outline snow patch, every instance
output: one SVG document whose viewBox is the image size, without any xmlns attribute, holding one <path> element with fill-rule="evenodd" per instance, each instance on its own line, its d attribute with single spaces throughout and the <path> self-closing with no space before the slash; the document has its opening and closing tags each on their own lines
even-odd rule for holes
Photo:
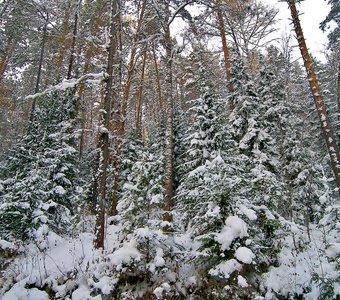
<svg viewBox="0 0 340 300">
<path fill-rule="evenodd" d="M 221 244 L 221 247 L 222 251 L 228 250 L 230 247 L 234 239 L 239 238 L 243 238 L 248 236 L 246 223 L 243 220 L 236 216 L 231 216 L 226 219 L 225 226 L 222 228 L 221 233 L 216 234 L 215 237 L 215 241 L 216 241 Z"/>
<path fill-rule="evenodd" d="M 100 300 L 103 298 L 99 295 L 94 297 L 91 296 L 91 292 L 88 287 L 84 284 L 81 284 L 72 294 L 72 300 Z"/>
<path fill-rule="evenodd" d="M 66 194 L 66 190 L 61 186 L 56 186 L 54 190 L 57 195 L 62 196 Z"/>
<path fill-rule="evenodd" d="M 240 211 L 246 216 L 247 216 L 249 220 L 253 221 L 257 220 L 257 216 L 254 210 L 250 209 L 243 205 L 240 206 Z"/>
<path fill-rule="evenodd" d="M 123 264 L 129 264 L 133 259 L 138 260 L 140 259 L 141 255 L 137 248 L 137 242 L 134 240 L 132 240 L 127 243 L 126 243 L 120 248 L 110 255 L 109 256 L 110 260 L 113 265 L 117 266 L 115 269 L 120 270 Z"/>
<path fill-rule="evenodd" d="M 164 292 L 166 293 L 170 291 L 171 289 L 170 285 L 167 283 L 162 283 L 162 285 L 161 286 L 156 288 L 153 292 L 157 299 L 161 299 L 163 298 L 163 294 Z"/>
<path fill-rule="evenodd" d="M 25 287 L 26 283 L 26 279 L 21 281 L 13 285 L 13 287 L 3 296 L 2 300 L 24 300 L 22 299 L 29 300 L 49 300 L 49 297 L 47 293 L 36 288 L 26 289 Z"/>
<path fill-rule="evenodd" d="M 235 256 L 237 260 L 242 262 L 246 264 L 251 264 L 253 260 L 255 257 L 254 253 L 248 248 L 246 247 L 240 247 L 236 250 L 235 255 Z"/>
<path fill-rule="evenodd" d="M 247 288 L 248 286 L 248 284 L 246 280 L 243 276 L 239 275 L 238 275 L 237 279 L 238 281 L 238 285 L 243 288 Z"/>
<path fill-rule="evenodd" d="M 334 258 L 339 255 L 340 255 L 340 243 L 335 243 L 331 245 L 326 249 L 326 255 L 330 258 Z"/>
<path fill-rule="evenodd" d="M 226 279 L 228 279 L 232 273 L 236 271 L 240 271 L 242 269 L 242 265 L 236 260 L 235 259 L 231 259 L 229 260 L 221 263 L 214 268 L 209 271 L 209 274 L 213 276 L 221 276 L 221 275 Z"/>
</svg>

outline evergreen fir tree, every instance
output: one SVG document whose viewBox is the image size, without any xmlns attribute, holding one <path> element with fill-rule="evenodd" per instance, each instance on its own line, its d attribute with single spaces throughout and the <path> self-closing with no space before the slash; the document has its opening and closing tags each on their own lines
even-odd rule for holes
<svg viewBox="0 0 340 300">
<path fill-rule="evenodd" d="M 160 133 L 143 142 L 139 140 L 134 136 L 135 141 L 129 143 L 129 149 L 133 144 L 133 159 L 130 152 L 123 160 L 125 167 L 122 190 L 120 200 L 117 208 L 119 213 L 119 217 L 122 227 L 120 234 L 120 246 L 122 249 L 127 245 L 132 245 L 140 252 L 140 257 L 138 261 L 131 261 L 127 264 L 129 267 L 129 271 L 122 270 L 119 275 L 122 279 L 122 285 L 121 289 L 128 292 L 136 297 L 138 288 L 142 296 L 149 292 L 166 279 L 166 274 L 169 270 L 170 265 L 166 262 L 171 254 L 171 249 L 170 242 L 164 234 L 162 229 L 165 224 L 163 224 L 162 217 L 164 213 L 164 146 L 163 142 L 164 136 Z M 131 280 L 136 280 L 136 291 L 130 291 L 127 284 Z"/>
<path fill-rule="evenodd" d="M 39 238 L 39 233 L 47 234 L 48 229 L 60 234 L 71 231 L 72 217 L 76 212 L 76 208 L 80 198 L 80 180 L 78 176 L 77 161 L 77 152 L 75 146 L 73 101 L 74 97 L 72 92 L 68 91 L 64 92 L 57 91 L 47 95 L 41 96 L 38 100 L 39 105 L 32 120 L 28 125 L 27 132 L 19 143 L 8 154 L 2 170 L 2 174 L 4 186 L 0 217 L 1 227 L 1 236 L 7 240 Z"/>
</svg>

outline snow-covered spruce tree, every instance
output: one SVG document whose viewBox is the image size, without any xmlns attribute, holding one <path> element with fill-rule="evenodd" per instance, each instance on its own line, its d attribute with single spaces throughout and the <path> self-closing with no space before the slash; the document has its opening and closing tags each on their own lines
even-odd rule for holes
<svg viewBox="0 0 340 300">
<path fill-rule="evenodd" d="M 28 124 L 27 131 L 18 144 L 4 157 L 6 161 L 2 166 L 3 194 L 0 212 L 0 230 L 1 238 L 8 240 L 20 240 L 33 239 L 39 242 L 41 235 L 46 236 L 49 230 L 59 234 L 68 233 L 72 228 L 72 219 L 76 212 L 76 208 L 80 198 L 80 183 L 79 172 L 77 168 L 77 151 L 75 147 L 75 124 L 73 104 L 75 94 L 70 90 L 64 91 L 57 91 L 40 96 L 36 99 L 37 106 L 32 119 Z"/>
<path fill-rule="evenodd" d="M 175 216 L 175 221 L 184 227 L 183 238 L 174 239 L 183 254 L 181 258 L 182 262 L 179 272 L 179 278 L 183 280 L 182 285 L 184 294 L 196 294 L 206 298 L 215 297 L 220 293 L 226 283 L 221 288 L 220 283 L 223 281 L 216 270 L 220 264 L 234 253 L 229 247 L 234 240 L 246 238 L 246 229 L 240 228 L 240 232 L 231 237 L 230 244 L 224 248 L 221 244 L 225 226 L 234 221 L 239 225 L 245 223 L 234 215 L 234 211 L 230 196 L 231 192 L 239 187 L 242 180 L 237 177 L 241 172 L 243 162 L 237 151 L 236 144 L 224 129 L 221 103 L 215 94 L 212 86 L 209 82 L 206 68 L 200 62 L 199 67 L 199 75 L 197 82 L 199 93 L 199 98 L 192 101 L 188 114 L 193 121 L 182 140 L 185 151 L 182 161 L 182 165 L 178 167 L 181 174 L 175 200 L 176 211 Z M 185 282 L 187 277 L 191 278 L 190 284 Z"/>
<path fill-rule="evenodd" d="M 268 279 L 267 285 L 276 292 L 286 297 L 295 293 L 296 297 L 316 297 L 320 299 L 333 299 L 337 276 L 336 266 L 339 265 L 337 256 L 334 252 L 334 245 L 338 242 L 339 230 L 335 228 L 337 209 L 337 196 L 332 187 L 330 168 L 324 158 L 325 149 L 320 138 L 320 131 L 308 86 L 301 74 L 301 66 L 292 64 L 288 73 L 276 67 L 277 75 L 282 82 L 286 82 L 285 103 L 289 112 L 286 116 L 286 126 L 280 138 L 280 172 L 281 180 L 284 186 L 284 191 L 282 200 L 278 207 L 277 212 L 287 220 L 281 219 L 281 223 L 286 227 L 285 236 L 281 241 L 281 248 L 278 254 L 278 263 L 270 267 L 268 274 L 277 274 L 275 279 L 281 282 L 276 288 Z M 296 260 L 293 266 L 300 266 L 298 273 L 295 268 L 286 269 L 286 266 Z M 295 277 L 294 288 L 290 281 L 283 279 Z M 321 263 L 328 272 L 319 269 Z"/>
<path fill-rule="evenodd" d="M 231 114 L 225 114 L 224 118 L 229 117 L 229 121 L 224 130 L 225 145 L 222 154 L 225 167 L 219 169 L 222 173 L 221 182 L 215 182 L 215 188 L 222 192 L 221 199 L 224 199 L 224 204 L 221 208 L 222 221 L 219 227 L 211 230 L 210 247 L 207 257 L 205 266 L 210 283 L 204 290 L 209 297 L 226 297 L 232 299 L 240 299 L 244 297 L 254 297 L 262 293 L 259 283 L 261 274 L 267 270 L 270 265 L 276 263 L 276 256 L 279 246 L 279 238 L 281 233 L 279 217 L 275 210 L 282 199 L 282 185 L 279 179 L 279 153 L 277 145 L 280 128 L 285 123 L 284 116 L 283 97 L 274 74 L 264 66 L 260 68 L 251 70 L 242 58 L 236 58 L 233 62 L 233 77 L 232 82 L 234 89 L 229 95 L 229 106 L 232 110 Z M 233 156 L 233 159 L 228 160 L 228 154 Z"/>
<path fill-rule="evenodd" d="M 182 146 L 187 151 L 181 155 L 184 157 L 179 167 L 183 177 L 179 179 L 180 184 L 177 191 L 177 204 L 183 208 L 180 209 L 188 215 L 186 217 L 189 221 L 198 211 L 194 209 L 195 204 L 201 205 L 196 199 L 200 197 L 198 188 L 202 186 L 202 182 L 199 180 L 203 175 L 206 162 L 214 158 L 218 154 L 217 149 L 217 113 L 217 100 L 211 88 L 208 83 L 205 69 L 202 63 L 199 67 L 200 76 L 197 83 L 200 94 L 200 98 L 191 101 L 191 106 L 188 112 L 188 117 L 194 122 L 189 127 L 183 137 Z"/>
<path fill-rule="evenodd" d="M 134 152 L 133 163 L 129 164 L 128 161 L 133 162 L 127 157 L 123 157 L 123 162 L 126 162 L 123 181 L 120 198 L 117 209 L 122 230 L 119 234 L 120 238 L 120 243 L 119 247 L 116 251 L 129 248 L 138 253 L 138 258 L 132 258 L 122 264 L 115 266 L 116 277 L 119 279 L 114 293 L 118 296 L 126 295 L 127 294 L 134 299 L 138 297 L 142 298 L 152 295 L 154 289 L 163 284 L 169 285 L 170 278 L 175 278 L 168 273 L 173 274 L 170 260 L 171 248 L 168 240 L 162 229 L 163 223 L 162 218 L 164 210 L 164 136 L 160 132 L 156 137 L 154 136 L 147 139 L 144 143 L 140 141 L 134 142 Z"/>
</svg>

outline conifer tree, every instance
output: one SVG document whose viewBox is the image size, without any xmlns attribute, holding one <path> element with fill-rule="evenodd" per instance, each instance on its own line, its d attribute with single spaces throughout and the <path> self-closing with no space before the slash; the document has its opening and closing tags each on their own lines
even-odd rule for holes
<svg viewBox="0 0 340 300">
<path fill-rule="evenodd" d="M 71 231 L 72 219 L 76 212 L 76 208 L 79 203 L 81 182 L 78 176 L 77 161 L 77 155 L 74 131 L 75 127 L 73 105 L 74 97 L 71 91 L 64 92 L 58 91 L 38 97 L 37 102 L 38 106 L 31 121 L 28 125 L 27 132 L 22 139 L 8 154 L 2 169 L 3 187 L 3 198 L 1 202 L 1 212 L 0 216 L 1 228 L 1 235 L 8 240 L 17 239 L 30 239 L 39 238 L 38 234 L 39 230 L 47 234 L 46 229 L 58 233 L 65 233 Z"/>
</svg>

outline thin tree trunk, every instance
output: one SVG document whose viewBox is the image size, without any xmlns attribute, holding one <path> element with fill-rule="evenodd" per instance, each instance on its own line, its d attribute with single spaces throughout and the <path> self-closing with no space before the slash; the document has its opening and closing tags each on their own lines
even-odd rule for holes
<svg viewBox="0 0 340 300">
<path fill-rule="evenodd" d="M 229 93 L 233 91 L 233 87 L 231 83 L 232 76 L 231 73 L 231 64 L 229 50 L 226 38 L 225 27 L 222 10 L 221 9 L 221 0 L 216 0 L 216 14 L 217 12 L 218 25 L 220 33 L 222 43 L 224 58 L 224 64 L 228 86 Z"/>
<path fill-rule="evenodd" d="M 98 196 L 97 209 L 96 232 L 95 231 L 96 238 L 94 243 L 96 248 L 104 248 L 105 226 L 105 206 L 107 199 L 107 176 L 109 160 L 109 129 L 110 125 L 113 89 L 113 79 L 114 59 L 116 52 L 116 24 L 115 19 L 118 9 L 118 5 L 117 1 L 113 1 L 111 5 L 110 35 L 110 43 L 108 51 L 108 57 L 106 71 L 108 75 L 103 103 L 103 108 L 101 111 L 101 124 L 99 127 L 98 139 L 99 149 L 99 155 L 98 178 L 97 176 L 98 184 Z"/>
<path fill-rule="evenodd" d="M 72 39 L 70 56 L 69 60 L 67 76 L 67 79 L 70 79 L 72 75 L 73 65 L 74 63 L 75 49 L 77 37 L 78 21 L 79 6 L 78 8 L 77 6 L 76 11 L 74 17 L 74 23 Z"/>
<path fill-rule="evenodd" d="M 81 125 L 81 129 L 79 147 L 79 157 L 82 158 L 84 149 L 85 139 L 85 114 L 81 104 L 83 100 L 84 93 L 85 87 L 85 85 L 82 81 L 79 86 L 77 94 L 78 94 L 77 108 L 76 108 L 79 112 L 80 110 L 81 121 L 80 119 Z M 93 47 L 92 43 L 90 43 L 87 48 L 85 52 L 85 59 L 82 73 L 85 74 L 89 71 L 90 61 L 92 57 L 93 53 Z"/>
<path fill-rule="evenodd" d="M 61 76 L 61 70 L 67 46 L 66 44 L 67 40 L 69 23 L 70 13 L 70 2 L 68 2 L 67 8 L 66 8 L 64 16 L 62 31 L 59 40 L 60 45 L 56 66 L 56 71 L 57 81 Z"/>
<path fill-rule="evenodd" d="M 308 51 L 301 26 L 298 14 L 295 3 L 295 0 L 287 0 L 290 9 L 297 38 L 307 75 L 311 91 L 313 95 L 314 100 L 321 124 L 321 128 L 323 133 L 330 157 L 331 164 L 335 177 L 336 185 L 340 190 L 340 163 L 339 154 L 335 138 L 331 124 L 327 113 L 327 109 L 322 96 L 320 87 L 314 70 L 313 63 Z"/>
<path fill-rule="evenodd" d="M 164 41 L 166 53 L 166 96 L 167 100 L 166 105 L 166 142 L 165 165 L 165 202 L 163 220 L 171 223 L 173 219 L 171 211 L 173 207 L 173 159 L 174 153 L 173 120 L 173 76 L 172 72 L 173 58 L 173 46 L 170 31 L 170 26 L 168 22 L 170 13 L 169 8 L 169 2 L 167 2 L 167 9 L 166 14 L 168 14 L 165 20 L 166 24 L 164 30 Z M 167 226 L 163 228 L 166 232 L 171 227 Z"/>
<path fill-rule="evenodd" d="M 338 62 L 338 66 L 337 81 L 337 96 L 336 94 L 337 100 L 338 116 L 337 121 L 340 122 L 340 62 Z"/>
<path fill-rule="evenodd" d="M 39 64 L 38 68 L 37 75 L 36 83 L 34 93 L 38 93 L 41 79 L 41 74 L 43 62 L 45 49 L 47 33 L 47 22 L 46 22 L 43 29 L 43 35 L 41 44 L 41 48 L 39 60 Z"/>
<path fill-rule="evenodd" d="M 144 84 L 145 70 L 146 61 L 147 57 L 147 46 L 145 46 L 145 48 L 143 52 L 143 57 L 141 75 L 139 88 L 137 94 L 136 109 L 135 124 L 136 132 L 141 133 L 142 112 L 142 100 Z"/>
<path fill-rule="evenodd" d="M 47 33 L 48 17 L 47 20 L 44 26 L 43 31 L 43 35 L 42 39 L 40 55 L 39 60 L 39 64 L 38 68 L 37 75 L 36 83 L 34 92 L 35 94 L 39 92 L 39 88 L 41 79 L 41 74 L 44 57 L 45 52 L 45 48 L 47 36 Z M 33 98 L 31 107 L 30 118 L 31 122 L 33 119 L 36 103 L 36 98 Z"/>
<path fill-rule="evenodd" d="M 135 64 L 136 64 L 137 42 L 140 37 L 140 32 L 144 17 L 146 4 L 147 0 L 144 0 L 142 4 L 140 13 L 137 24 L 136 34 L 134 38 L 134 43 L 131 52 L 128 69 L 126 81 L 124 87 L 121 107 L 120 112 L 120 120 L 118 126 L 116 141 L 116 154 L 113 163 L 113 167 L 115 171 L 113 191 L 112 195 L 111 208 L 111 215 L 116 215 L 117 211 L 116 209 L 118 202 L 117 196 L 119 187 L 119 177 L 121 161 L 120 159 L 122 143 L 125 132 L 127 111 L 128 102 L 130 93 L 132 80 L 133 79 Z"/>
<path fill-rule="evenodd" d="M 153 47 L 153 56 L 155 69 L 156 77 L 157 87 L 157 91 L 159 102 L 159 107 L 161 111 L 163 108 L 163 103 L 161 87 L 160 77 L 158 65 L 157 58 L 156 54 L 155 47 Z"/>
</svg>

